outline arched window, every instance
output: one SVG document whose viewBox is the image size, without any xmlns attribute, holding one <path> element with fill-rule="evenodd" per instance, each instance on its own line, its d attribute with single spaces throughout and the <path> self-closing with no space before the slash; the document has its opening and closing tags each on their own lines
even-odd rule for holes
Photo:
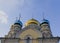
<svg viewBox="0 0 60 43">
<path fill-rule="evenodd" d="M 31 40 L 29 36 L 26 41 L 28 43 L 30 43 L 30 39 Z"/>
<path fill-rule="evenodd" d="M 25 43 L 32 43 L 32 39 L 31 35 L 26 35 L 25 38 L 25 40 L 26 38 Z"/>
</svg>

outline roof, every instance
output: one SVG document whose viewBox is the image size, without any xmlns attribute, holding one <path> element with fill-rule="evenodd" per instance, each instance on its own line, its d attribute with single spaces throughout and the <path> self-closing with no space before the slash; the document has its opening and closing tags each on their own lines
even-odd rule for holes
<svg viewBox="0 0 60 43">
<path fill-rule="evenodd" d="M 34 24 L 39 25 L 40 24 L 37 20 L 32 18 L 33 19 L 28 20 L 25 24 L 25 26 L 28 26 L 30 24 Z"/>
<path fill-rule="evenodd" d="M 41 37 L 36 39 L 56 39 L 60 40 L 60 37 L 55 37 L 43 38 Z M 10 38 L 0 37 L 0 39 L 17 39 L 24 40 L 26 39 L 14 38 Z M 35 39 L 30 39 L 33 40 L 37 40 Z"/>
<path fill-rule="evenodd" d="M 21 27 L 23 25 L 21 21 L 20 20 L 16 20 L 14 24 L 19 24 Z"/>
<path fill-rule="evenodd" d="M 41 22 L 41 24 L 46 23 L 50 24 L 48 23 L 50 22 L 46 19 L 43 19 Z"/>
</svg>

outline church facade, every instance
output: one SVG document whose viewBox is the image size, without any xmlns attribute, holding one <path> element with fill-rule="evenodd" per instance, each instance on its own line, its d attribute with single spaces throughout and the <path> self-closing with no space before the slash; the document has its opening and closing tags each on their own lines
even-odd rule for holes
<svg viewBox="0 0 60 43">
<path fill-rule="evenodd" d="M 43 19 L 41 23 L 35 19 L 33 18 L 27 21 L 27 22 L 25 23 L 25 26 L 23 27 L 23 23 L 19 19 L 18 20 L 17 19 L 15 23 L 11 26 L 10 30 L 8 33 L 5 37 L 2 37 L 0 38 L 2 40 L 0 41 L 1 43 L 59 43 L 60 37 L 55 37 L 52 35 L 51 29 L 50 29 L 50 24 L 49 24 L 49 21 L 45 19 Z M 23 28 L 22 27 L 23 27 Z"/>
</svg>

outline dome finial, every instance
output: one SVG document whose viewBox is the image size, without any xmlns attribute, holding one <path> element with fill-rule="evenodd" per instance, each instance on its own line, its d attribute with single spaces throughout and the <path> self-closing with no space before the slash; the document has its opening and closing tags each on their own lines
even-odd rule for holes
<svg viewBox="0 0 60 43">
<path fill-rule="evenodd" d="M 35 18 L 34 17 L 33 13 L 32 12 L 31 19 Z"/>
<path fill-rule="evenodd" d="M 45 19 L 44 12 L 43 13 L 43 21 Z"/>
<path fill-rule="evenodd" d="M 16 18 L 16 22 L 18 20 L 17 16 Z"/>
<path fill-rule="evenodd" d="M 19 14 L 19 21 L 21 18 L 21 14 Z"/>
<path fill-rule="evenodd" d="M 32 15 L 32 20 L 33 18 L 33 13 Z"/>
</svg>

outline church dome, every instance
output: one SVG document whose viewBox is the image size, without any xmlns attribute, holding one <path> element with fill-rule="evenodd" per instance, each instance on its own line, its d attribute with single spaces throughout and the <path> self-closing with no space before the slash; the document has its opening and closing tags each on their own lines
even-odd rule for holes
<svg viewBox="0 0 60 43">
<path fill-rule="evenodd" d="M 27 26 L 31 24 L 34 24 L 39 25 L 40 23 L 36 20 L 32 18 L 33 19 L 28 20 L 25 24 L 25 26 Z"/>
<path fill-rule="evenodd" d="M 44 19 L 40 22 L 43 24 L 44 23 L 48 23 L 50 22 L 46 19 Z"/>
<path fill-rule="evenodd" d="M 20 20 L 16 20 L 14 24 L 17 24 L 21 26 L 21 28 L 23 24 L 22 23 Z"/>
</svg>

